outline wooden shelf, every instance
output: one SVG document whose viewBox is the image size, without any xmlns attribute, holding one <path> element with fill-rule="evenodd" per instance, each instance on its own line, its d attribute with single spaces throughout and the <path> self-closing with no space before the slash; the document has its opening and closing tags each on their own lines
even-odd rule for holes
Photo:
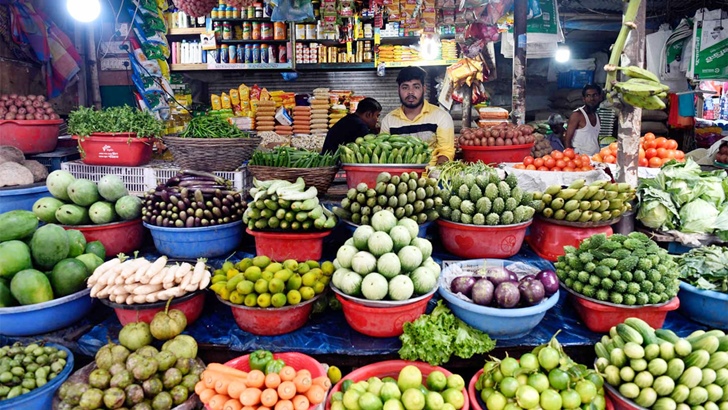
<svg viewBox="0 0 728 410">
<path fill-rule="evenodd" d="M 451 65 L 455 63 L 460 60 L 432 60 L 428 61 L 417 61 L 395 62 L 384 62 L 386 68 L 401 68 L 411 66 L 421 66 L 419 67 L 428 66 L 447 66 Z"/>
<path fill-rule="evenodd" d="M 187 71 L 202 70 L 206 70 L 208 69 L 208 65 L 203 63 L 204 64 L 170 64 L 170 71 Z"/>
<path fill-rule="evenodd" d="M 233 39 L 231 40 L 219 40 L 218 42 L 222 44 L 239 44 L 252 43 L 250 44 L 257 43 L 255 44 L 264 43 L 270 43 L 274 44 L 287 43 L 291 41 L 289 40 L 251 40 L 239 40 Z"/>
<path fill-rule="evenodd" d="M 169 29 L 168 35 L 196 35 L 203 34 L 207 32 L 206 28 L 200 27 L 198 28 L 173 28 Z"/>
<path fill-rule="evenodd" d="M 339 40 L 323 39 L 296 39 L 295 41 L 298 43 L 317 43 L 327 45 L 339 45 L 343 46 L 346 45 L 346 42 L 340 42 Z M 374 41 L 374 38 L 364 38 L 358 39 L 352 41 L 357 42 Z"/>
<path fill-rule="evenodd" d="M 302 63 L 296 64 L 296 70 L 305 71 L 332 70 L 375 70 L 374 62 L 366 62 L 364 63 L 310 63 L 304 64 Z"/>
<path fill-rule="evenodd" d="M 267 18 L 211 18 L 210 20 L 214 22 L 214 21 L 218 21 L 225 22 L 223 21 L 234 22 L 272 22 L 270 18 L 269 17 Z"/>
</svg>

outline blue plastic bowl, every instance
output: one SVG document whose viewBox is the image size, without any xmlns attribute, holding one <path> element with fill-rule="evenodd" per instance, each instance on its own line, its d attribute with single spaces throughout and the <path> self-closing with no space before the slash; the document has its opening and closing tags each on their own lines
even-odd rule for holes
<svg viewBox="0 0 728 410">
<path fill-rule="evenodd" d="M 486 333 L 494 339 L 513 339 L 525 336 L 541 322 L 546 312 L 559 301 L 559 290 L 555 293 L 538 305 L 523 308 L 503 309 L 482 306 L 458 298 L 445 286 L 442 273 L 440 274 L 439 293 L 446 301 L 449 307 L 455 315 L 469 325 Z M 467 264 L 475 262 L 476 260 L 459 262 Z M 488 259 L 488 261 L 499 261 L 499 259 Z"/>
<path fill-rule="evenodd" d="M 40 198 L 50 196 L 50 194 L 44 183 L 41 185 L 27 188 L 9 189 L 0 189 L 0 213 L 7 212 L 13 210 L 25 210 L 32 211 L 33 204 Z"/>
<path fill-rule="evenodd" d="M 728 317 L 725 316 L 725 310 L 728 305 L 728 294 L 709 290 L 701 290 L 687 283 L 681 281 L 678 296 L 680 303 L 680 310 L 691 319 L 695 321 L 717 329 L 728 329 Z"/>
<path fill-rule="evenodd" d="M 9 400 L 0 401 L 0 410 L 35 409 L 51 409 L 54 395 L 63 382 L 67 380 L 74 368 L 74 357 L 71 351 L 64 346 L 52 343 L 47 343 L 46 346 L 54 347 L 67 352 L 66 365 L 62 371 L 53 379 L 43 386 Z"/>
<path fill-rule="evenodd" d="M 184 228 L 173 228 L 156 226 L 145 223 L 144 224 L 151 232 L 155 247 L 162 254 L 170 257 L 186 259 L 203 257 L 207 258 L 227 255 L 240 245 L 243 234 L 243 226 L 242 221 L 236 221 L 231 223 L 206 227 Z"/>
<path fill-rule="evenodd" d="M 90 289 L 85 289 L 73 294 L 46 302 L 23 306 L 0 308 L 0 334 L 10 336 L 26 336 L 43 334 L 66 327 L 83 318 L 92 308 L 93 300 L 90 296 Z"/>
<path fill-rule="evenodd" d="M 430 221 L 423 224 L 419 225 L 418 237 L 425 238 L 429 227 L 433 223 Z M 339 218 L 343 222 L 343 226 L 353 235 L 354 231 L 361 225 L 354 224 L 353 222 Z"/>
</svg>

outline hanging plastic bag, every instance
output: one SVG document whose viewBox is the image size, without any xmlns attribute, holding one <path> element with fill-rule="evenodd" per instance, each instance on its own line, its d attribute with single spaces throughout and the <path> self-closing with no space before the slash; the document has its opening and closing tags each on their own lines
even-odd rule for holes
<svg viewBox="0 0 728 410">
<path fill-rule="evenodd" d="M 315 17 L 311 0 L 277 0 L 277 2 L 270 2 L 274 6 L 270 21 L 277 22 L 297 22 L 313 20 Z"/>
</svg>

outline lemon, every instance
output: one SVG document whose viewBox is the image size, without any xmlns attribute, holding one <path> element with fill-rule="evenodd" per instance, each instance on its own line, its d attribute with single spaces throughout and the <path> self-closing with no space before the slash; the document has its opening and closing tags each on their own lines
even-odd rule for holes
<svg viewBox="0 0 728 410">
<path fill-rule="evenodd" d="M 285 268 L 295 272 L 296 271 L 298 270 L 298 265 L 299 265 L 297 261 L 290 259 L 283 262 L 284 269 Z"/>
<path fill-rule="evenodd" d="M 272 293 L 279 293 L 284 291 L 285 289 L 285 283 L 280 279 L 272 278 L 268 284 L 268 290 Z"/>
<path fill-rule="evenodd" d="M 259 279 L 255 282 L 254 287 L 255 291 L 260 294 L 268 292 L 268 281 L 264 279 L 260 278 L 262 279 Z"/>
<path fill-rule="evenodd" d="M 358 399 L 358 404 L 361 410 L 381 410 L 383 406 L 381 399 L 375 394 L 370 392 L 363 393 Z"/>
<path fill-rule="evenodd" d="M 437 370 L 430 373 L 427 377 L 426 382 L 427 386 L 430 390 L 439 392 L 444 390 L 447 386 L 447 378 L 443 372 Z"/>
<path fill-rule="evenodd" d="M 286 289 L 290 291 L 291 290 L 299 290 L 302 284 L 302 280 L 301 276 L 297 274 L 293 274 L 286 282 Z"/>
<path fill-rule="evenodd" d="M 258 295 L 255 293 L 251 293 L 247 295 L 246 294 L 244 301 L 244 305 L 248 307 L 255 307 L 257 304 L 257 299 Z"/>
<path fill-rule="evenodd" d="M 243 280 L 236 285 L 236 291 L 240 294 L 244 296 L 249 294 L 253 292 L 254 288 L 254 283 L 248 280 Z"/>
<path fill-rule="evenodd" d="M 268 293 L 263 293 L 259 295 L 258 294 L 257 303 L 259 307 L 265 308 L 269 307 L 271 304 L 271 295 Z"/>
<path fill-rule="evenodd" d="M 225 272 L 226 272 L 229 270 L 234 268 L 234 264 L 232 262 L 228 261 L 224 262 L 221 269 Z"/>
<path fill-rule="evenodd" d="M 244 275 L 245 279 L 249 280 L 254 282 L 261 278 L 261 274 L 262 272 L 260 268 L 256 266 L 253 266 L 249 267 L 245 270 Z"/>
<path fill-rule="evenodd" d="M 299 264 L 298 267 L 297 272 L 301 274 L 304 274 L 310 271 L 311 270 L 310 266 L 306 263 L 301 263 L 303 264 Z"/>
<path fill-rule="evenodd" d="M 287 294 L 287 298 L 288 304 L 293 305 L 300 303 L 302 298 L 300 292 L 297 290 L 289 290 Z M 330 380 L 331 379 L 332 383 L 335 383 L 331 377 L 329 376 Z M 340 378 L 340 373 L 339 376 Z"/>
<path fill-rule="evenodd" d="M 315 284 L 317 279 L 317 275 L 313 272 L 309 272 L 302 275 L 302 282 L 303 286 L 307 286 L 311 287 Z"/>
<path fill-rule="evenodd" d="M 325 284 L 322 282 L 315 282 L 313 286 L 313 291 L 314 289 L 315 294 L 319 294 L 323 292 L 326 288 L 326 284 Z"/>
<path fill-rule="evenodd" d="M 299 291 L 303 300 L 308 300 L 312 299 L 315 295 L 315 293 L 314 289 L 310 287 L 304 286 L 299 289 Z"/>
<path fill-rule="evenodd" d="M 270 258 L 266 256 L 257 256 L 252 260 L 252 264 L 260 268 L 264 268 L 268 266 L 271 262 Z"/>
<path fill-rule="evenodd" d="M 293 275 L 293 272 L 287 269 L 282 269 L 274 273 L 274 279 L 279 279 L 283 281 L 283 282 L 287 282 Z"/>
<path fill-rule="evenodd" d="M 333 263 L 329 261 L 325 261 L 321 266 L 321 268 L 323 275 L 327 276 L 331 276 L 335 270 L 334 267 Z"/>
<path fill-rule="evenodd" d="M 319 268 L 320 266 L 319 262 L 315 260 L 309 260 L 305 263 L 312 269 Z"/>
<path fill-rule="evenodd" d="M 269 281 L 273 279 L 274 275 L 274 273 L 269 271 L 263 271 L 261 274 L 261 278 L 267 280 L 265 281 Z"/>
<path fill-rule="evenodd" d="M 227 279 L 229 280 L 231 279 L 240 273 L 237 269 L 232 268 L 230 269 L 225 271 L 226 273 Z"/>
<path fill-rule="evenodd" d="M 279 271 L 283 269 L 283 265 L 280 263 L 275 262 L 277 263 L 272 263 L 265 268 L 265 271 L 273 272 L 274 273 Z"/>
<path fill-rule="evenodd" d="M 336 366 L 330 366 L 327 371 L 327 376 L 330 380 L 332 384 L 338 383 L 342 376 L 341 370 Z"/>
<path fill-rule="evenodd" d="M 275 293 L 271 298 L 271 303 L 273 307 L 282 307 L 286 304 L 287 300 L 286 295 L 282 293 Z"/>
<path fill-rule="evenodd" d="M 244 258 L 235 265 L 235 268 L 240 271 L 243 272 L 250 267 L 253 266 L 251 258 Z"/>
</svg>

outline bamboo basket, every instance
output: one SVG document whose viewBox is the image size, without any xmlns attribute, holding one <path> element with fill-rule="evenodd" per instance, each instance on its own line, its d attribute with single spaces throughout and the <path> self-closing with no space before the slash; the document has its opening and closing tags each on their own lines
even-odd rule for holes
<svg viewBox="0 0 728 410">
<path fill-rule="evenodd" d="M 185 138 L 168 136 L 163 138 L 164 144 L 170 149 L 175 161 L 181 168 L 205 171 L 233 171 L 239 168 L 243 163 L 251 158 L 253 151 L 257 148 L 261 141 L 260 137 L 238 138 Z"/>
<path fill-rule="evenodd" d="M 322 195 L 326 193 L 334 179 L 338 170 L 338 166 L 321 167 L 311 168 L 299 168 L 277 167 L 253 165 L 248 165 L 248 170 L 257 180 L 269 180 L 274 179 L 285 180 L 291 182 L 295 182 L 298 177 L 302 177 L 304 179 L 306 186 L 313 186 L 317 188 L 319 195 Z"/>
</svg>

